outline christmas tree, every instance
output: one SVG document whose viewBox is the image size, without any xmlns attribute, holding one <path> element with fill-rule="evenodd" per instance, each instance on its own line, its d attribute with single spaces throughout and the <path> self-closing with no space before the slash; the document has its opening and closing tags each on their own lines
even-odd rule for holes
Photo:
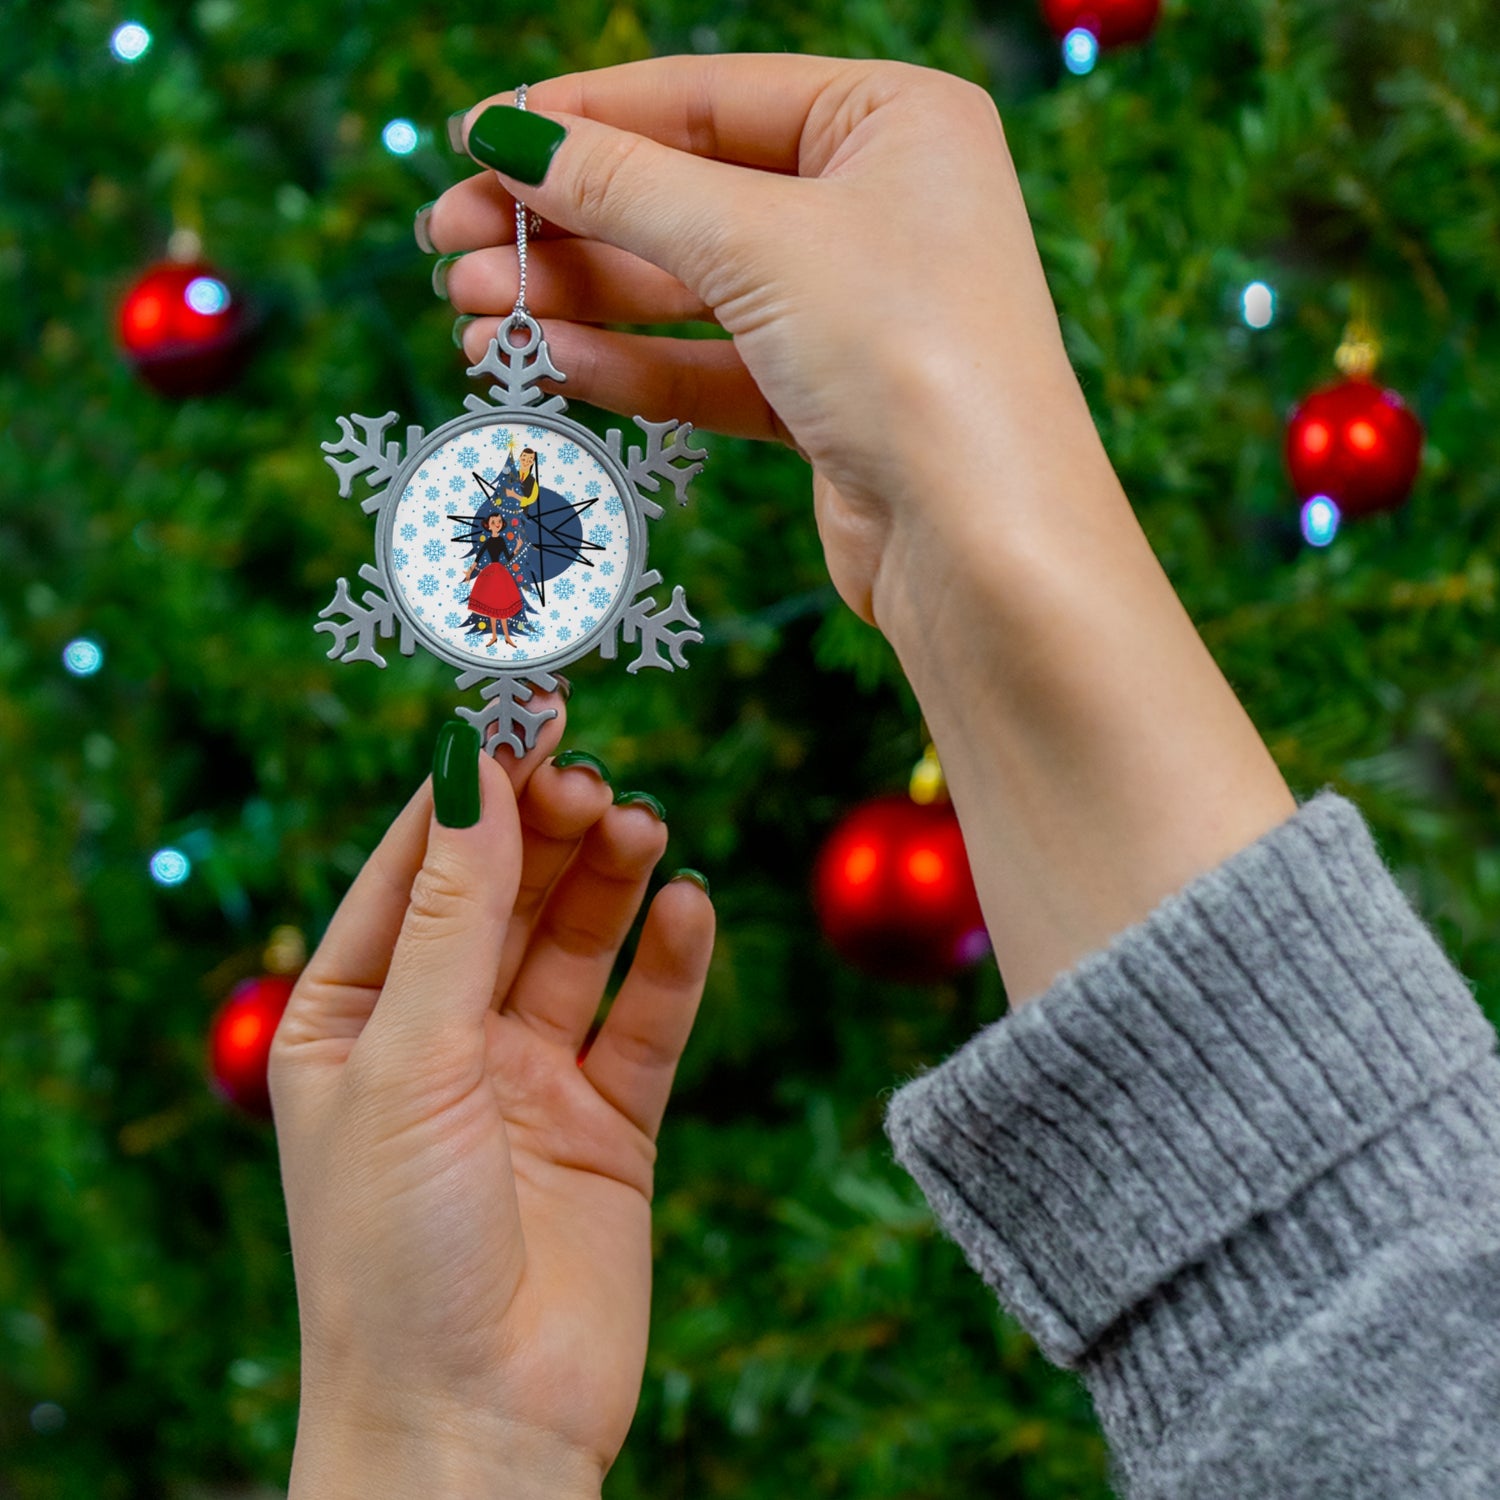
<svg viewBox="0 0 1500 1500">
<path fill-rule="evenodd" d="M 471 168 L 445 147 L 444 116 L 515 83 L 659 53 L 780 50 L 902 58 L 972 78 L 999 103 L 1076 369 L 1140 521 L 1196 623 L 1300 798 L 1330 783 L 1351 797 L 1491 1016 L 1500 1015 L 1500 652 L 1494 650 L 1500 398 L 1500 100 L 1489 64 L 1493 17 L 1484 0 L 1268 0 L 1166 9 L 1148 40 L 1103 50 L 1050 32 L 1035 2 L 723 5 L 711 18 L 681 0 L 548 7 L 450 0 L 441 17 L 382 0 L 331 7 L 228 0 L 118 12 L 93 0 L 13 0 L 0 11 L 0 325 L 9 354 L 0 373 L 0 806 L 0 1494 L 35 1500 L 275 1493 L 285 1483 L 297 1415 L 297 1313 L 273 1134 L 211 1090 L 204 1057 L 209 1019 L 237 982 L 265 971 L 274 930 L 316 938 L 363 858 L 423 774 L 452 700 L 451 673 L 422 654 L 384 671 L 336 666 L 311 626 L 335 579 L 369 557 L 369 520 L 337 491 L 320 451 L 341 412 L 393 409 L 434 428 L 468 388 L 411 227 L 413 211 Z M 684 584 L 705 630 L 689 673 L 629 675 L 596 657 L 576 666 L 566 744 L 601 755 L 619 785 L 664 794 L 673 832 L 667 860 L 711 875 L 721 933 L 708 992 L 660 1143 L 653 1339 L 640 1411 L 607 1487 L 613 1496 L 1104 1496 L 1105 1451 L 1082 1387 L 1043 1362 L 933 1223 L 879 1129 L 884 1095 L 1006 1009 L 993 964 L 931 987 L 879 983 L 846 966 L 819 939 L 809 885 L 820 842 L 850 805 L 901 785 L 924 745 L 918 710 L 884 641 L 842 607 L 826 579 L 802 462 L 790 452 L 712 436 L 694 504 L 654 528 L 652 564 Z M 1336 376 L 1332 356 L 1356 314 L 1379 334 L 1381 382 L 1400 390 L 1426 430 L 1412 498 L 1398 510 L 1311 527 L 1283 466 L 1283 432 L 1294 405 Z M 118 347 L 121 299 L 169 250 L 194 259 L 199 316 L 248 315 L 185 396 L 144 381 Z M 620 421 L 572 406 L 598 432 Z"/>
</svg>

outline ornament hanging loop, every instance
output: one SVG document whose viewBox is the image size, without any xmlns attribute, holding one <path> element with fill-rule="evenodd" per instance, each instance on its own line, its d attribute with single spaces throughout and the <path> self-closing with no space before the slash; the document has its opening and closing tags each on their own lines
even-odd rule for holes
<svg viewBox="0 0 1500 1500">
<path fill-rule="evenodd" d="M 526 311 L 518 307 L 504 320 L 498 332 L 501 347 L 504 351 L 520 356 L 530 355 L 541 343 L 542 333 L 539 323 Z M 525 329 L 525 340 L 517 343 L 511 335 L 518 329 Z"/>
</svg>

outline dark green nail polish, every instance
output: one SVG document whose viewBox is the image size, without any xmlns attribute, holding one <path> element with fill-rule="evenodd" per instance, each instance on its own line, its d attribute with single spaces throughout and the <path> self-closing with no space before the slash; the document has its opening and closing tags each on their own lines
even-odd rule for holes
<svg viewBox="0 0 1500 1500">
<path fill-rule="evenodd" d="M 711 895 L 708 878 L 701 872 L 690 868 L 684 867 L 674 872 L 669 878 L 668 883 L 685 880 L 695 884 L 707 895 Z"/>
<path fill-rule="evenodd" d="M 566 135 L 566 128 L 531 111 L 505 105 L 492 105 L 476 119 L 469 131 L 467 150 L 473 158 L 524 183 L 537 186 L 545 178 L 554 154 Z"/>
<path fill-rule="evenodd" d="M 452 720 L 443 725 L 438 737 L 434 755 L 432 779 L 435 815 L 441 825 L 451 828 L 466 828 L 478 822 L 481 812 L 478 758 L 480 743 L 478 731 L 468 722 Z"/>
<path fill-rule="evenodd" d="M 553 763 L 558 769 L 566 769 L 573 766 L 581 765 L 595 771 L 606 785 L 612 787 L 612 777 L 606 765 L 601 759 L 587 751 L 573 750 L 555 756 Z"/>
<path fill-rule="evenodd" d="M 450 115 L 446 122 L 446 134 L 450 149 L 457 153 L 463 154 L 465 150 L 463 123 L 468 112 L 467 110 L 459 110 Z"/>
<path fill-rule="evenodd" d="M 452 263 L 461 258 L 465 252 L 458 252 L 442 256 L 434 264 L 432 275 L 432 289 L 436 295 L 446 300 L 448 299 L 447 282 L 448 270 Z"/>
<path fill-rule="evenodd" d="M 462 315 L 454 320 L 451 336 L 454 347 L 463 350 L 463 334 L 468 325 L 477 319 L 477 315 Z"/>
<path fill-rule="evenodd" d="M 431 240 L 429 227 L 431 212 L 437 200 L 433 200 L 417 208 L 414 216 L 413 231 L 415 240 L 422 252 L 429 255 L 437 253 Z"/>
<path fill-rule="evenodd" d="M 615 805 L 620 806 L 640 805 L 646 807 L 661 821 L 666 822 L 665 808 L 661 801 L 651 794 L 643 791 L 624 791 L 616 794 L 614 798 Z"/>
</svg>

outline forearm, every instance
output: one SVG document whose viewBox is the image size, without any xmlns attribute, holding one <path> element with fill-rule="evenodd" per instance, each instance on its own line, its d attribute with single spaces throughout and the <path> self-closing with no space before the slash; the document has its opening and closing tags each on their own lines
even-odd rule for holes
<svg viewBox="0 0 1500 1500">
<path fill-rule="evenodd" d="M 1002 402 L 946 419 L 965 430 L 924 434 L 929 448 L 967 456 L 947 469 L 945 501 L 894 542 L 876 592 L 876 615 L 911 680 L 944 765 L 1001 971 L 1014 1006 L 1037 997 L 1057 975 L 1149 913 L 1157 903 L 1291 815 L 1297 806 L 1248 716 L 1203 644 L 1134 517 L 1076 391 L 1060 380 L 1021 418 Z"/>
</svg>

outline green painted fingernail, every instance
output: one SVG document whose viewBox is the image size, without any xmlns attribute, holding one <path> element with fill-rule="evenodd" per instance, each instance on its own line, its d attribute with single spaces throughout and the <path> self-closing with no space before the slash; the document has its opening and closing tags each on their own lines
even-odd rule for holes
<svg viewBox="0 0 1500 1500">
<path fill-rule="evenodd" d="M 706 876 L 701 872 L 691 868 L 684 867 L 674 872 L 669 878 L 668 883 L 684 880 L 696 884 L 707 895 L 711 895 L 709 882 Z"/>
<path fill-rule="evenodd" d="M 446 123 L 446 134 L 451 151 L 462 154 L 465 150 L 463 124 L 468 111 L 464 109 L 455 112 L 448 117 Z"/>
<path fill-rule="evenodd" d="M 414 216 L 413 231 L 416 242 L 424 254 L 435 254 L 436 250 L 430 236 L 430 218 L 436 199 L 419 207 Z"/>
<path fill-rule="evenodd" d="M 462 257 L 465 252 L 457 252 L 441 256 L 434 264 L 432 275 L 432 289 L 436 295 L 446 300 L 448 296 L 447 283 L 448 270 L 452 263 Z"/>
<path fill-rule="evenodd" d="M 556 768 L 563 769 L 581 765 L 595 771 L 606 785 L 612 787 L 612 777 L 605 763 L 598 757 L 589 752 L 581 750 L 572 750 L 556 756 L 553 763 Z"/>
<path fill-rule="evenodd" d="M 616 794 L 614 798 L 615 805 L 620 806 L 642 805 L 646 807 L 661 821 L 666 822 L 665 809 L 661 801 L 651 794 L 643 791 L 624 791 Z"/>
<path fill-rule="evenodd" d="M 478 758 L 480 743 L 478 731 L 467 722 L 452 719 L 442 726 L 435 747 L 432 778 L 435 814 L 440 824 L 450 828 L 466 828 L 478 822 L 481 813 Z"/>
<path fill-rule="evenodd" d="M 565 127 L 534 112 L 507 105 L 492 105 L 480 115 L 469 130 L 467 148 L 473 158 L 524 183 L 538 185 L 544 180 L 554 154 L 566 135 Z"/>
<path fill-rule="evenodd" d="M 460 315 L 453 323 L 451 335 L 454 346 L 460 350 L 464 349 L 463 334 L 468 325 L 477 320 L 477 315 Z"/>
</svg>

